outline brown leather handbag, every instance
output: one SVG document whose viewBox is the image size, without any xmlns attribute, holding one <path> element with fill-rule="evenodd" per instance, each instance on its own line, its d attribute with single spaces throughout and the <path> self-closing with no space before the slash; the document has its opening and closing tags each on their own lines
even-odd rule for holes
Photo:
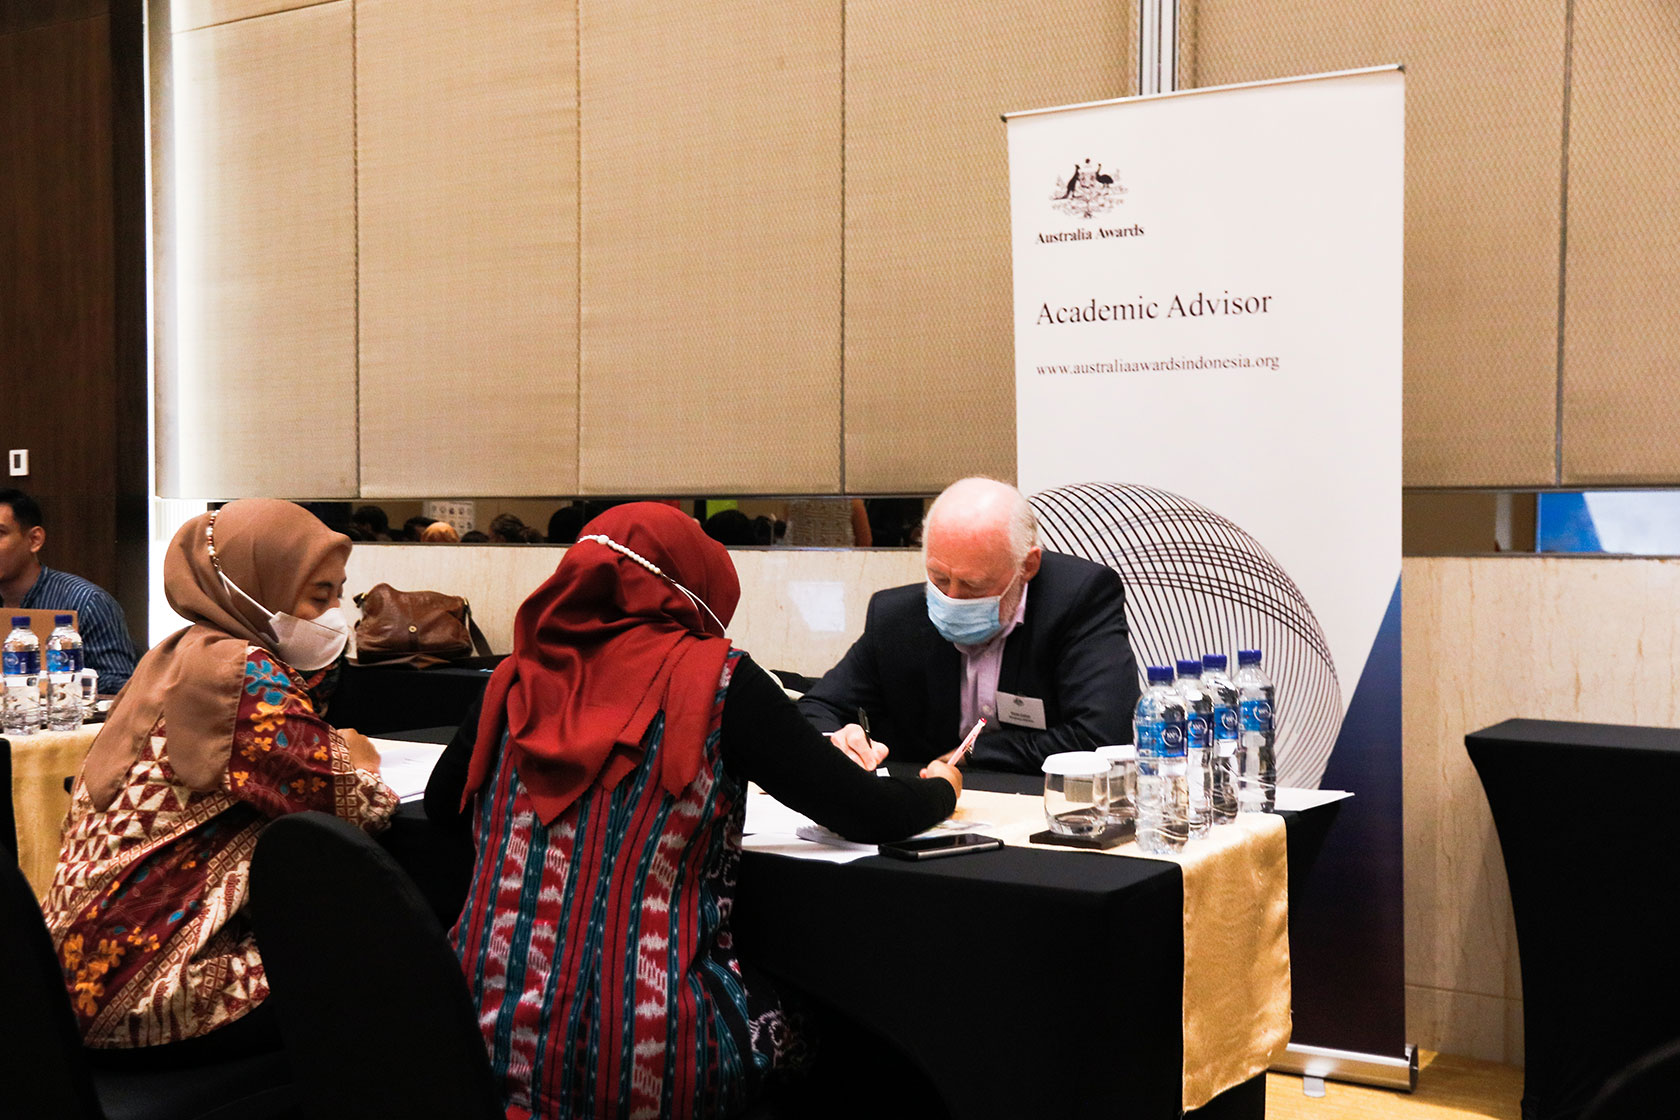
<svg viewBox="0 0 1680 1120">
<path fill-rule="evenodd" d="M 357 665 L 432 667 L 477 654 L 489 656 L 489 645 L 471 616 L 470 605 L 461 597 L 433 591 L 402 591 L 382 582 L 354 599 L 362 614 L 355 628 Z"/>
</svg>

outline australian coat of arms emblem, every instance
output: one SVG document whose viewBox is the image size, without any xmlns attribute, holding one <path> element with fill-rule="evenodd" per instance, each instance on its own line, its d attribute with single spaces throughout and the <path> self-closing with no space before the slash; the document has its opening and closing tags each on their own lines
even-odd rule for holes
<svg viewBox="0 0 1680 1120">
<path fill-rule="evenodd" d="M 1081 163 L 1075 162 L 1070 175 L 1058 176 L 1050 199 L 1054 208 L 1072 216 L 1090 218 L 1107 211 L 1122 202 L 1127 189 L 1118 183 L 1115 176 L 1104 172 L 1100 163 L 1093 166 L 1091 158 L 1087 158 Z"/>
</svg>

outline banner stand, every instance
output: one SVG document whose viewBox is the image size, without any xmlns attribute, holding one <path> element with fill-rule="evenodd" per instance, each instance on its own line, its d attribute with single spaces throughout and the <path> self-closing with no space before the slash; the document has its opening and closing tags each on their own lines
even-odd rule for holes
<svg viewBox="0 0 1680 1120">
<path fill-rule="evenodd" d="M 1260 647 L 1278 690 L 1274 724 L 1280 785 L 1349 791 L 1308 874 L 1290 888 L 1295 1039 L 1274 1069 L 1407 1090 L 1416 1087 L 1416 1050 L 1405 1038 L 1401 767 L 1400 544 L 1405 75 L 1396 65 L 1006 114 L 1011 190 L 1018 483 L 1056 532 L 1121 572 L 1138 665 Z"/>
</svg>

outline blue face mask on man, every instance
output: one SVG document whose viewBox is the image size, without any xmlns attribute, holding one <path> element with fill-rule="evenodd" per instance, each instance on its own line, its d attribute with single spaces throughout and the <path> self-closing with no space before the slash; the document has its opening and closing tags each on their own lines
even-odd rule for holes
<svg viewBox="0 0 1680 1120">
<path fill-rule="evenodd" d="M 928 616 L 938 633 L 946 640 L 958 645 L 979 645 L 996 636 L 1004 628 L 1000 616 L 1000 606 L 1003 595 L 968 599 L 955 599 L 943 593 L 929 580 L 925 585 Z"/>
</svg>

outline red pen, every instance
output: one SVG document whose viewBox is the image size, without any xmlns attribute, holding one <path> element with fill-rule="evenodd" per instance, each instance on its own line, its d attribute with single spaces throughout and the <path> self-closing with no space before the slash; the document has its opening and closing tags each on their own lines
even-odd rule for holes
<svg viewBox="0 0 1680 1120">
<path fill-rule="evenodd" d="M 977 722 L 954 753 L 947 759 L 947 764 L 955 767 L 964 755 L 974 744 L 986 723 L 986 719 L 982 717 Z"/>
</svg>

